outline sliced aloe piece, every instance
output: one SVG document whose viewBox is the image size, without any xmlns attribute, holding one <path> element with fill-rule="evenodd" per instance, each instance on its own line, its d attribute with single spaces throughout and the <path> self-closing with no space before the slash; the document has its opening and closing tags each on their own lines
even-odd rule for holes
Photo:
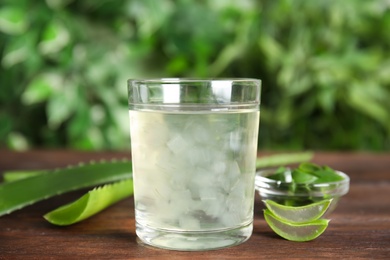
<svg viewBox="0 0 390 260">
<path fill-rule="evenodd" d="M 298 168 L 300 170 L 306 172 L 310 174 L 312 174 L 319 170 L 321 170 L 321 166 L 318 165 L 314 163 L 308 162 L 304 162 L 300 164 Z"/>
<path fill-rule="evenodd" d="M 298 224 L 291 223 L 285 222 L 275 217 L 267 208 L 264 212 L 264 216 L 266 221 L 272 230 L 280 236 L 288 240 L 293 241 L 301 242 L 313 240 L 322 234 L 326 229 L 330 220 L 324 219 L 319 219 L 311 222 Z"/>
<path fill-rule="evenodd" d="M 313 182 L 316 183 L 334 182 L 343 180 L 343 177 L 336 173 L 336 171 L 331 168 L 327 166 L 320 166 L 316 164 L 308 162 L 305 162 L 300 164 L 297 170 L 316 177 L 317 179 Z"/>
<path fill-rule="evenodd" d="M 96 188 L 90 191 L 77 200 L 73 202 L 60 207 L 44 215 L 44 218 L 52 224 L 64 226 L 73 224 L 81 221 L 103 210 L 109 206 L 133 194 L 133 180 L 131 179 L 121 181 Z"/>
<path fill-rule="evenodd" d="M 331 169 L 325 169 L 316 172 L 318 179 L 313 183 L 326 183 L 342 181 L 344 178 Z"/>
<path fill-rule="evenodd" d="M 0 184 L 0 216 L 7 214 L 44 199 L 70 191 L 101 184 L 132 178 L 132 167 L 131 162 L 127 160 L 122 161 L 113 161 L 109 162 L 103 161 L 95 163 L 84 164 L 76 166 L 50 171 L 31 177 L 10 182 Z"/>
<path fill-rule="evenodd" d="M 318 179 L 317 177 L 313 175 L 302 171 L 298 169 L 296 169 L 292 171 L 292 178 L 295 183 L 311 183 L 317 180 Z"/>
<path fill-rule="evenodd" d="M 303 206 L 288 206 L 277 203 L 271 200 L 265 200 L 263 201 L 268 209 L 272 214 L 280 219 L 280 220 L 293 223 L 301 223 L 310 222 L 318 219 L 323 216 L 328 208 L 332 201 L 331 199 L 327 200 L 323 200 L 318 202 Z"/>
<path fill-rule="evenodd" d="M 267 177 L 267 178 L 278 181 L 285 182 L 292 182 L 292 178 L 290 169 L 282 166 L 283 167 L 279 167 L 272 175 L 268 176 Z"/>
</svg>

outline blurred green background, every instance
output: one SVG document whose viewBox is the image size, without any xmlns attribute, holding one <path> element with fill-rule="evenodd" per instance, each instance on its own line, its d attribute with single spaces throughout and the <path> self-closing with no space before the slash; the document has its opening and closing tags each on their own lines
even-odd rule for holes
<svg viewBox="0 0 390 260">
<path fill-rule="evenodd" d="M 250 77 L 263 79 L 259 149 L 264 150 L 360 150 L 379 151 L 390 150 L 390 2 L 386 0 L 316 0 L 238 0 L 111 0 L 2 0 L 0 4 L 0 147 L 12 149 L 47 148 L 57 147 L 89 150 L 130 149 L 127 104 L 126 79 L 131 78 L 170 77 Z"/>
</svg>

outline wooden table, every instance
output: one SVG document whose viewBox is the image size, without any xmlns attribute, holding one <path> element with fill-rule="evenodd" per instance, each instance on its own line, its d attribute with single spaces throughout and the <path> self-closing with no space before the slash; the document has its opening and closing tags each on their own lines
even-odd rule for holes
<svg viewBox="0 0 390 260">
<path fill-rule="evenodd" d="M 316 153 L 314 161 L 321 164 L 325 164 L 349 174 L 351 178 L 350 192 L 339 202 L 338 208 L 331 214 L 330 225 L 323 235 L 311 242 L 291 242 L 280 238 L 268 227 L 262 216 L 262 207 L 259 196 L 256 195 L 254 230 L 252 237 L 246 242 L 238 246 L 225 249 L 202 252 L 183 252 L 163 250 L 144 245 L 135 236 L 133 198 L 129 198 L 122 201 L 91 218 L 75 225 L 66 227 L 59 227 L 51 225 L 42 218 L 43 214 L 82 195 L 84 191 L 72 192 L 43 201 L 0 218 L 0 259 L 26 259 L 30 258 L 43 259 L 51 258 L 78 259 L 234 259 L 289 258 L 313 258 L 318 257 L 363 259 L 390 258 L 390 154 L 346 153 Z M 1 150 L 0 155 L 0 176 L 3 171 L 17 169 L 31 169 L 54 168 L 89 160 L 129 157 L 129 152 L 98 152 L 50 151 L 32 151 L 20 153 Z"/>
</svg>

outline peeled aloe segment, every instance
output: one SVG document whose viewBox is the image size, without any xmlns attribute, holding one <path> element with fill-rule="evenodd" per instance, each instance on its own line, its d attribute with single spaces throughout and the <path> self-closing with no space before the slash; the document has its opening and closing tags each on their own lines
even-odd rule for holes
<svg viewBox="0 0 390 260">
<path fill-rule="evenodd" d="M 264 214 L 265 220 L 272 230 L 280 236 L 288 240 L 293 241 L 301 242 L 313 240 L 319 236 L 325 231 L 328 226 L 329 220 L 325 219 L 318 219 L 310 222 L 297 224 L 298 223 L 292 223 L 283 221 L 274 216 L 268 209 L 264 209 Z"/>
<path fill-rule="evenodd" d="M 44 199 L 70 191 L 102 184 L 132 178 L 132 166 L 131 162 L 127 160 L 121 161 L 112 161 L 108 162 L 104 161 L 76 166 L 60 169 L 39 174 L 35 176 L 14 181 L 0 184 L 0 216 L 7 214 Z"/>
<path fill-rule="evenodd" d="M 323 216 L 326 211 L 329 207 L 333 199 L 329 199 L 327 200 L 323 200 L 318 202 L 303 206 L 288 206 L 277 203 L 271 200 L 265 200 L 263 201 L 270 212 L 275 216 L 281 220 L 292 223 L 301 223 L 310 222 L 318 219 Z"/>
<path fill-rule="evenodd" d="M 131 179 L 121 181 L 96 188 L 90 191 L 77 200 L 73 202 L 60 207 L 44 215 L 44 218 L 52 224 L 64 226 L 73 224 L 81 221 L 103 210 L 109 206 L 133 194 L 133 180 Z"/>
</svg>

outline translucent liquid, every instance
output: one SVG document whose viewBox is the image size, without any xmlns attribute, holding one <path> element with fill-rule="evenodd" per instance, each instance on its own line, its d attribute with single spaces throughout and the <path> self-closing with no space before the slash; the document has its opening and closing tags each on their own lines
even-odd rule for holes
<svg viewBox="0 0 390 260">
<path fill-rule="evenodd" d="M 137 229 L 137 235 L 145 242 L 159 247 L 180 250 L 201 250 L 219 248 L 241 243 L 249 238 L 252 231 L 254 191 L 255 161 L 256 157 L 259 116 L 259 111 L 204 113 L 173 113 L 130 111 L 130 122 L 134 183 L 134 193 Z"/>
</svg>

